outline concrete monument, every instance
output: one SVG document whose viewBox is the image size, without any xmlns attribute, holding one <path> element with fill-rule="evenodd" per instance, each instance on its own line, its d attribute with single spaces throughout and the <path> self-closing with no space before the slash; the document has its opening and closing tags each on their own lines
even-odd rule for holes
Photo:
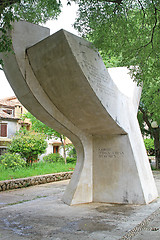
<svg viewBox="0 0 160 240">
<path fill-rule="evenodd" d="M 157 196 L 157 192 L 147 156 L 136 117 L 141 93 L 141 89 L 131 82 L 131 88 L 124 92 L 124 84 L 115 85 L 114 78 L 121 80 L 121 76 L 116 74 L 116 69 L 108 71 L 105 66 L 99 54 L 90 43 L 68 32 L 62 30 L 50 36 L 48 29 L 40 26 L 25 22 L 14 23 L 11 33 L 13 50 L 15 54 L 10 54 L 7 56 L 3 56 L 5 73 L 18 98 L 25 107 L 40 120 L 57 131 L 67 136 L 73 143 L 76 147 L 78 158 L 75 170 L 72 178 L 62 199 L 69 205 L 92 202 L 122 203 L 127 204 L 146 204 L 154 200 Z"/>
</svg>

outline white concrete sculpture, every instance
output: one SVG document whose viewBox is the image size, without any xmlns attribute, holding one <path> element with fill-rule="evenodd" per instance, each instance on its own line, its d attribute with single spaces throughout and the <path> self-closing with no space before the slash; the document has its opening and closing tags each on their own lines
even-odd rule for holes
<svg viewBox="0 0 160 240">
<path fill-rule="evenodd" d="M 117 69 L 108 71 L 105 66 L 99 54 L 90 43 L 68 32 L 61 30 L 53 35 L 49 36 L 49 30 L 34 24 L 23 22 L 18 22 L 13 25 L 13 29 L 11 33 L 13 49 L 15 53 L 8 56 L 3 56 L 5 71 L 7 77 L 18 98 L 27 109 L 40 120 L 57 131 L 67 136 L 73 143 L 76 147 L 78 158 L 75 170 L 72 178 L 65 192 L 63 200 L 69 205 L 92 202 L 122 203 L 127 204 L 146 204 L 154 200 L 157 196 L 157 192 L 142 138 L 137 119 L 137 113 L 141 90 L 134 83 L 130 82 L 130 88 L 127 93 L 122 91 L 125 89 L 122 83 L 118 88 L 112 79 L 117 78 L 120 80 L 126 78 L 120 76 Z"/>
</svg>

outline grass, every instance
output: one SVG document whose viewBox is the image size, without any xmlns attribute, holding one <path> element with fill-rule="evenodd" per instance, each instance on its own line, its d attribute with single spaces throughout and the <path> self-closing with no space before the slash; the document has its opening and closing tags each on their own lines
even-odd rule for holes
<svg viewBox="0 0 160 240">
<path fill-rule="evenodd" d="M 31 166 L 18 169 L 14 170 L 10 169 L 5 169 L 4 167 L 0 167 L 0 181 L 5 180 L 15 179 L 20 178 L 30 177 L 32 176 L 48 174 L 62 172 L 73 171 L 75 167 L 75 164 L 71 163 L 66 164 L 66 165 L 63 163 L 53 163 L 37 162 L 39 163 L 35 163 Z"/>
</svg>

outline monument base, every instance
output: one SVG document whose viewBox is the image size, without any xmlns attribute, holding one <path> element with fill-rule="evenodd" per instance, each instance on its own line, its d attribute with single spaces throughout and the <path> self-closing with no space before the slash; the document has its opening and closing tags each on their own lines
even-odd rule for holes
<svg viewBox="0 0 160 240">
<path fill-rule="evenodd" d="M 78 163 L 77 168 L 67 188 L 63 198 L 64 202 L 70 205 L 93 202 L 99 202 L 123 204 L 147 204 L 153 201 L 158 196 L 153 177 L 146 152 L 144 148 L 138 149 L 138 154 L 132 152 L 133 147 L 128 135 L 120 135 L 98 136 L 88 137 L 88 144 L 85 138 L 85 154 L 84 162 Z"/>
</svg>

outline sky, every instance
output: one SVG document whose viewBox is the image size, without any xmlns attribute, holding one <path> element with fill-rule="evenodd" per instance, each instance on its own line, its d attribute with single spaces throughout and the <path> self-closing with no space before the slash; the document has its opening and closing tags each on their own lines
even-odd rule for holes
<svg viewBox="0 0 160 240">
<path fill-rule="evenodd" d="M 73 1 L 70 7 L 70 5 L 67 5 L 67 1 L 66 0 L 62 0 L 63 5 L 63 9 L 62 12 L 58 18 L 58 20 L 55 20 L 49 21 L 43 26 L 50 28 L 50 34 L 52 34 L 56 32 L 61 29 L 64 29 L 76 35 L 78 35 L 77 31 L 72 26 L 76 17 L 76 13 L 77 7 Z M 15 95 L 10 86 L 7 80 L 3 71 L 1 69 L 0 72 L 0 99 L 7 97 L 13 96 Z"/>
</svg>

